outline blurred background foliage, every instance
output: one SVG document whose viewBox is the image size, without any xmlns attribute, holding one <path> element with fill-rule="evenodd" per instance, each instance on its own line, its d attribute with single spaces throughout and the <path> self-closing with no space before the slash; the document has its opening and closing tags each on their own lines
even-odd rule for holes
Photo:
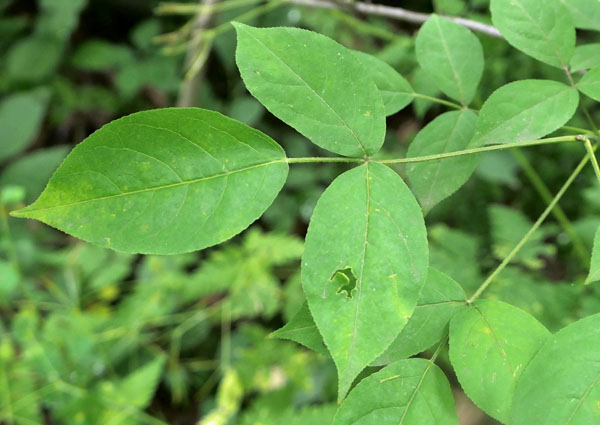
<svg viewBox="0 0 600 425">
<path fill-rule="evenodd" d="M 177 105 L 190 94 L 196 106 L 217 110 L 264 131 L 283 145 L 289 156 L 328 155 L 276 119 L 246 92 L 234 63 L 235 37 L 228 22 L 237 19 L 256 26 L 298 26 L 324 33 L 347 46 L 380 56 L 408 78 L 419 93 L 442 96 L 416 64 L 413 39 L 417 26 L 338 10 L 315 9 L 271 1 L 223 0 L 200 28 L 194 27 L 197 1 L 177 6 L 142 0 L 0 0 L 0 425 L 26 424 L 192 424 L 215 425 L 328 424 L 335 413 L 336 372 L 331 359 L 288 341 L 269 338 L 269 334 L 287 322 L 304 302 L 299 273 L 303 237 L 314 206 L 327 183 L 346 168 L 342 164 L 293 166 L 285 189 L 260 221 L 228 243 L 197 253 L 167 257 L 126 255 L 88 245 L 35 222 L 11 219 L 8 212 L 34 200 L 70 148 L 107 122 L 135 111 Z M 585 152 L 576 144 L 557 144 L 527 150 L 486 153 L 474 177 L 460 191 L 434 208 L 427 217 L 432 265 L 451 276 L 470 294 L 520 239 L 546 205 L 544 187 L 554 194 Z M 600 286 L 583 286 L 593 235 L 600 222 L 600 192 L 590 168 L 580 176 L 561 203 L 567 220 L 549 220 L 485 294 L 526 309 L 553 331 L 581 317 L 600 311 Z M 495 88 L 519 78 L 564 78 L 559 71 L 532 60 L 503 41 L 479 34 L 486 57 L 484 78 L 474 106 L 478 107 Z M 443 106 L 420 100 L 388 120 L 388 137 L 382 156 L 402 157 L 417 131 L 443 110 Z M 458 15 L 489 23 L 487 0 L 406 0 L 400 6 L 413 10 Z M 469 402 L 454 382 L 462 425 L 494 423 Z M 595 33 L 579 32 L 579 43 L 599 42 Z M 584 118 L 576 116 L 569 125 L 586 127 Z M 597 115 L 597 104 L 587 106 Z"/>
</svg>

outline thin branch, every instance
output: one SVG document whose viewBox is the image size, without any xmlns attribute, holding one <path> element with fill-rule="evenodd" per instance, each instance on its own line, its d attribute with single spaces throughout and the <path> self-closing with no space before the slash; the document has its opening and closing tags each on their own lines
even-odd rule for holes
<svg viewBox="0 0 600 425">
<path fill-rule="evenodd" d="M 599 183 L 600 183 L 600 168 L 592 146 L 588 138 L 585 138 L 585 146 L 592 163 L 594 170 L 596 176 Z"/>
<path fill-rule="evenodd" d="M 180 87 L 179 96 L 177 104 L 180 107 L 184 107 L 195 106 L 197 94 L 203 75 L 202 71 L 204 62 L 208 56 L 212 40 L 206 40 L 202 32 L 207 28 L 213 15 L 208 11 L 219 0 L 200 0 L 200 4 L 201 8 L 196 16 L 195 21 L 190 30 L 191 33 L 196 35 L 190 41 L 185 60 L 187 72 L 185 78 Z"/>
<path fill-rule="evenodd" d="M 427 21 L 431 15 L 407 10 L 402 8 L 361 2 L 338 3 L 325 0 L 285 0 L 289 3 L 302 6 L 330 9 L 352 9 L 358 12 L 371 15 L 375 15 L 398 20 L 417 24 L 421 24 Z M 475 21 L 459 17 L 445 16 L 447 18 L 474 31 L 482 33 L 492 37 L 503 38 L 501 34 L 495 27 Z"/>
<path fill-rule="evenodd" d="M 574 228 L 571 222 L 560 205 L 556 205 L 552 212 L 555 218 L 569 237 L 580 261 L 584 268 L 589 267 L 589 262 L 590 254 L 586 248 L 581 238 Z M 510 152 L 520 165 L 534 188 L 547 205 L 552 202 L 553 196 L 548 187 L 527 158 L 519 149 L 515 149 Z"/>
<path fill-rule="evenodd" d="M 430 161 L 468 155 L 485 152 L 532 146 L 564 142 L 578 142 L 582 140 L 580 135 L 576 136 L 563 136 L 536 140 L 517 142 L 473 148 L 464 150 L 424 156 L 404 158 L 383 160 L 379 160 L 378 162 L 386 164 L 411 163 Z"/>
<path fill-rule="evenodd" d="M 366 160 L 363 158 L 358 158 L 336 157 L 300 157 L 296 158 L 288 158 L 287 161 L 289 163 L 342 163 L 340 162 L 349 163 L 364 163 Z"/>
<path fill-rule="evenodd" d="M 541 225 L 553 209 L 558 203 L 564 194 L 579 174 L 590 159 L 590 155 L 588 153 L 581 161 L 541 215 L 529 230 L 499 265 L 488 277 L 476 291 L 467 302 L 471 303 L 481 296 L 481 295 L 493 281 L 499 273 L 503 271 L 505 268 Z M 595 146 L 592 150 L 596 150 Z"/>
</svg>

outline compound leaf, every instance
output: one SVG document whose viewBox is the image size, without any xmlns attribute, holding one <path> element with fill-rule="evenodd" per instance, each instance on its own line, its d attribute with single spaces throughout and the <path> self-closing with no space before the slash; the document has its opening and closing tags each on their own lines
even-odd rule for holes
<svg viewBox="0 0 600 425">
<path fill-rule="evenodd" d="M 500 301 L 488 300 L 478 300 L 469 308 L 454 316 L 450 323 L 450 359 L 460 382 L 467 395 L 485 412 L 502 422 L 507 424 L 510 416 L 512 398 L 518 380 L 529 361 L 550 336 L 550 332 L 532 316 L 520 309 Z"/>
<path fill-rule="evenodd" d="M 443 372 L 432 362 L 424 359 L 415 358 L 398 361 L 384 368 L 380 371 L 364 379 L 354 388 L 338 410 L 332 425 L 458 425 L 458 420 L 451 390 L 447 379 Z"/>
<path fill-rule="evenodd" d="M 302 282 L 310 310 L 338 369 L 340 400 L 346 394 L 354 379 L 362 369 L 378 357 L 391 344 L 411 316 L 425 280 L 428 264 L 428 254 L 425 225 L 419 205 L 400 177 L 384 165 L 370 162 L 338 176 L 318 201 L 309 226 L 302 263 Z"/>
<path fill-rule="evenodd" d="M 146 253 L 171 254 L 197 250 L 222 242 L 240 232 L 258 218 L 271 203 L 285 182 L 288 169 L 285 153 L 277 143 L 262 133 L 215 112 L 191 108 L 187 109 L 165 109 L 140 112 L 112 122 L 92 134 L 72 151 L 50 180 L 47 187 L 34 204 L 12 214 L 16 216 L 36 219 L 89 242 L 120 251 Z"/>
<path fill-rule="evenodd" d="M 559 0 L 491 0 L 490 6 L 493 23 L 511 45 L 532 57 L 552 66 L 563 68 L 567 66 L 574 50 L 575 44 L 575 28 L 567 10 Z"/>
<path fill-rule="evenodd" d="M 573 116 L 580 100 L 577 91 L 570 87 L 558 82 L 546 80 L 521 80 L 503 86 L 496 90 L 485 102 L 480 112 L 476 127 L 476 133 L 472 142 L 472 146 L 480 146 L 488 144 L 497 144 L 538 139 L 556 130 L 566 123 Z"/>
<path fill-rule="evenodd" d="M 477 166 L 478 157 L 473 155 L 465 155 L 467 156 L 408 164 L 407 173 L 413 189 L 423 209 L 426 213 L 438 203 L 459 189 L 469 178 Z M 466 149 L 473 138 L 477 117 L 471 110 L 464 110 L 447 112 L 437 117 L 419 132 L 409 147 L 407 157 L 424 156 Z"/>
<path fill-rule="evenodd" d="M 286 27 L 260 29 L 234 22 L 238 37 L 236 59 L 242 78 L 251 94 L 276 116 L 297 130 L 316 144 L 338 154 L 357 157 L 376 154 L 383 143 L 385 132 L 385 113 L 382 98 L 373 80 L 354 53 L 327 37 L 307 30 Z"/>
<path fill-rule="evenodd" d="M 421 27 L 416 39 L 416 53 L 417 59 L 422 68 L 433 78 L 438 88 L 447 95 L 465 105 L 471 102 L 482 75 L 484 63 L 483 50 L 479 41 L 476 36 L 463 26 L 441 17 L 434 15 Z"/>
<path fill-rule="evenodd" d="M 530 362 L 519 380 L 514 397 L 511 425 L 586 425 L 598 423 L 600 392 L 600 314 L 596 314 L 580 320 L 564 328 L 551 337 Z"/>
<path fill-rule="evenodd" d="M 578 83 L 577 87 L 581 92 L 595 100 L 600 102 L 600 66 L 587 72 L 581 79 Z"/>
<path fill-rule="evenodd" d="M 392 67 L 390 65 L 378 58 L 360 51 L 353 52 L 370 74 L 381 94 L 385 109 L 385 115 L 393 115 L 411 103 L 414 98 L 414 91 L 409 82 Z"/>
<path fill-rule="evenodd" d="M 454 315 L 466 307 L 466 297 L 463 289 L 456 281 L 439 271 L 430 267 L 428 272 L 427 279 L 414 312 L 407 324 L 390 346 L 373 364 L 378 365 L 383 365 L 391 363 L 397 360 L 404 359 L 424 351 L 428 349 L 443 339 L 447 334 L 449 322 Z"/>
</svg>

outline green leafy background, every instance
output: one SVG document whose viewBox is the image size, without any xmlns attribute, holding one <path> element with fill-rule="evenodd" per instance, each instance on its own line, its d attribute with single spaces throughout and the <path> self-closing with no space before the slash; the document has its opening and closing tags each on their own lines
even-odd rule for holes
<svg viewBox="0 0 600 425">
<path fill-rule="evenodd" d="M 157 1 L 1 0 L 0 15 L 0 424 L 242 424 L 247 425 L 352 423 L 371 402 L 386 408 L 360 424 L 497 424 L 591 424 L 598 419 L 598 318 L 600 295 L 598 281 L 600 190 L 591 167 L 586 167 L 560 203 L 567 221 L 550 217 L 489 288 L 480 302 L 468 309 L 462 303 L 522 238 L 548 202 L 543 186 L 554 195 L 585 152 L 581 145 L 570 143 L 482 154 L 478 158 L 393 166 L 425 208 L 430 270 L 413 317 L 387 350 L 364 357 L 358 383 L 338 410 L 338 372 L 306 306 L 300 270 L 308 224 L 320 196 L 332 181 L 352 167 L 342 164 L 300 164 L 290 167 L 287 184 L 259 221 L 226 243 L 202 251 L 171 256 L 139 255 L 117 252 L 79 241 L 42 224 L 13 218 L 8 213 L 34 201 L 67 153 L 79 142 L 110 121 L 135 112 L 175 106 L 184 76 L 184 40 L 160 37 L 178 30 L 190 16 L 156 14 Z M 522 19 L 504 0 L 492 0 L 493 21 L 487 0 L 408 0 L 401 6 L 419 12 L 457 15 L 499 26 L 507 41 L 467 32 L 438 18 L 451 47 L 480 40 L 484 59 L 475 46 L 458 78 L 440 79 L 430 59 L 464 63 L 464 52 L 437 52 L 427 38 L 431 25 L 423 26 L 333 10 L 283 5 L 252 14 L 256 5 L 244 5 L 217 13 L 210 26 L 219 29 L 203 67 L 196 106 L 222 113 L 263 132 L 281 144 L 288 157 L 362 154 L 352 135 L 342 149 L 323 143 L 312 144 L 303 136 L 314 137 L 288 112 L 278 110 L 242 81 L 235 60 L 236 38 L 231 19 L 257 27 L 290 26 L 313 30 L 358 53 L 347 59 L 347 71 L 380 64 L 370 78 L 385 95 L 370 106 L 387 116 L 387 131 L 379 159 L 428 155 L 441 132 L 475 133 L 471 146 L 463 138 L 443 148 L 452 151 L 480 145 L 502 133 L 508 142 L 562 134 L 559 126 L 588 127 L 582 111 L 572 114 L 578 101 L 598 118 L 600 94 L 598 25 L 600 9 L 593 1 L 520 1 L 526 11 L 546 7 L 544 16 L 534 17 L 543 32 L 531 30 L 537 42 L 524 44 L 512 24 Z M 515 328 L 551 337 L 560 347 L 546 343 L 519 380 L 499 375 L 507 359 L 485 338 L 472 347 L 464 336 L 475 307 L 491 316 L 487 328 L 501 333 Z M 492 391 L 481 393 L 475 384 L 482 379 L 502 380 L 520 399 L 512 405 Z M 383 143 L 383 119 L 367 134 L 370 117 L 356 124 L 370 154 Z M 489 349 L 499 369 L 475 369 L 465 358 Z M 484 116 L 475 126 L 469 110 L 457 111 L 412 93 L 463 103 Z M 569 48 L 572 35 L 569 24 L 551 26 L 553 16 L 569 16 L 578 29 L 576 49 Z M 510 119 L 515 104 L 540 125 L 531 127 Z M 554 402 L 586 393 L 574 414 Z M 451 352 L 443 346 L 434 365 L 428 360 L 449 329 Z M 569 62 L 580 94 L 570 87 L 560 67 Z M 559 52 L 550 51 L 543 30 L 550 24 Z M 306 68 L 318 67 L 340 52 L 333 48 Z M 558 375 L 546 366 L 549 361 L 571 365 Z M 423 419 L 427 403 L 445 419 Z M 332 92 L 343 93 L 345 85 L 332 78 Z M 525 357 L 522 351 L 509 346 L 504 354 Z M 494 108 L 495 99 L 504 106 L 503 96 L 512 102 L 509 108 Z M 345 102 L 332 106 L 344 116 Z M 591 360 L 596 361 L 583 371 L 578 365 Z M 432 197 L 431 180 L 440 180 Z M 540 395 L 539 387 L 557 389 Z M 339 203 L 352 201 L 341 193 Z M 519 314 L 501 312 L 518 307 Z"/>
</svg>

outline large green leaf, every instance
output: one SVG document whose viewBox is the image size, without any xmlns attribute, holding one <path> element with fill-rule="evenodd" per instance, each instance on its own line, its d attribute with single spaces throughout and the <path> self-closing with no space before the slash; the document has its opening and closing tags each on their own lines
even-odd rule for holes
<svg viewBox="0 0 600 425">
<path fill-rule="evenodd" d="M 487 99 L 482 108 L 477 121 L 476 132 L 472 145 L 479 146 L 489 144 L 498 144 L 537 139 L 546 135 L 556 130 L 566 123 L 574 114 L 578 105 L 579 97 L 576 90 L 561 83 L 547 80 L 521 80 L 503 86 L 497 90 Z"/>
<path fill-rule="evenodd" d="M 449 322 L 454 315 L 466 307 L 466 298 L 463 288 L 451 278 L 430 266 L 427 276 L 427 280 L 413 314 L 404 328 L 390 346 L 373 364 L 380 365 L 388 364 L 400 359 L 404 359 L 424 351 L 443 339 L 447 334 Z"/>
<path fill-rule="evenodd" d="M 238 36 L 236 59 L 243 80 L 251 94 L 257 99 L 273 114 L 297 130 L 316 144 L 335 153 L 356 157 L 375 154 L 383 143 L 385 132 L 385 112 L 381 96 L 371 77 L 354 53 L 325 36 L 305 30 L 286 27 L 261 29 L 235 23 Z"/>
<path fill-rule="evenodd" d="M 425 280 L 428 264 L 428 253 L 425 227 L 420 207 L 400 177 L 384 165 L 371 162 L 344 173 L 336 179 L 324 193 L 318 202 L 309 226 L 302 263 L 302 282 L 312 314 L 338 369 L 340 398 L 345 395 L 354 379 L 363 368 L 374 360 L 391 344 L 411 316 Z"/>
<path fill-rule="evenodd" d="M 600 102 L 600 66 L 587 72 L 581 79 L 577 84 L 577 88 L 583 93 L 595 100 Z"/>
<path fill-rule="evenodd" d="M 521 376 L 514 396 L 511 425 L 588 425 L 597 424 L 600 416 L 598 405 L 600 398 L 600 314 L 596 314 L 573 323 L 552 336 L 532 360 Z"/>
<path fill-rule="evenodd" d="M 363 380 L 355 387 L 340 407 L 337 412 L 332 425 L 458 425 L 458 420 L 451 390 L 447 379 L 443 372 L 432 362 L 422 359 L 414 358 L 396 362 Z"/>
<path fill-rule="evenodd" d="M 461 385 L 469 397 L 483 410 L 503 423 L 508 423 L 512 399 L 518 380 L 529 361 L 551 334 L 544 326 L 526 312 L 503 302 L 491 300 L 481 300 L 474 303 L 472 307 L 454 316 L 450 323 L 450 359 Z"/>
<path fill-rule="evenodd" d="M 600 227 L 598 227 L 595 234 L 591 259 L 590 267 L 588 275 L 585 281 L 586 285 L 600 280 Z"/>
<path fill-rule="evenodd" d="M 414 98 L 414 91 L 408 81 L 402 76 L 390 65 L 378 58 L 360 51 L 354 51 L 355 56 L 360 60 L 364 67 L 371 76 L 380 92 L 384 105 L 386 115 L 391 115 L 396 113 L 411 103 Z"/>
<path fill-rule="evenodd" d="M 479 41 L 476 36 L 463 26 L 441 17 L 434 15 L 421 27 L 416 39 L 416 51 L 417 59 L 422 68 L 433 78 L 436 86 L 447 95 L 465 105 L 471 102 L 482 75 L 484 63 L 483 50 Z"/>
<path fill-rule="evenodd" d="M 0 161 L 1 161 L 24 150 L 32 142 L 40 127 L 45 113 L 47 102 L 47 95 L 43 92 L 31 92 L 29 93 L 18 93 L 5 98 L 0 104 L 0 134 L 2 138 L 2 143 L 0 143 Z"/>
<path fill-rule="evenodd" d="M 407 173 L 414 191 L 425 213 L 442 200 L 449 196 L 461 187 L 469 178 L 477 166 L 478 156 L 468 155 L 461 157 L 408 164 Z M 462 150 L 467 148 L 474 135 L 477 117 L 472 111 L 465 109 L 460 111 L 447 112 L 437 117 L 419 132 L 409 147 L 407 157 L 413 157 L 437 154 Z"/>
<path fill-rule="evenodd" d="M 573 22 L 577 28 L 595 30 L 600 31 L 600 0 L 559 0 L 571 14 Z"/>
<path fill-rule="evenodd" d="M 567 10 L 559 0 L 491 0 L 492 21 L 509 43 L 526 54 L 550 65 L 562 68 L 567 67 L 575 46 L 575 28 Z"/>
<path fill-rule="evenodd" d="M 121 251 L 168 254 L 197 250 L 219 243 L 237 234 L 258 218 L 271 203 L 285 182 L 288 168 L 285 155 L 281 147 L 266 135 L 218 113 L 199 109 L 163 109 L 137 113 L 113 122 L 94 133 L 72 151 L 51 179 L 46 189 L 34 204 L 13 214 L 20 217 L 34 218 L 89 242 Z"/>
</svg>

